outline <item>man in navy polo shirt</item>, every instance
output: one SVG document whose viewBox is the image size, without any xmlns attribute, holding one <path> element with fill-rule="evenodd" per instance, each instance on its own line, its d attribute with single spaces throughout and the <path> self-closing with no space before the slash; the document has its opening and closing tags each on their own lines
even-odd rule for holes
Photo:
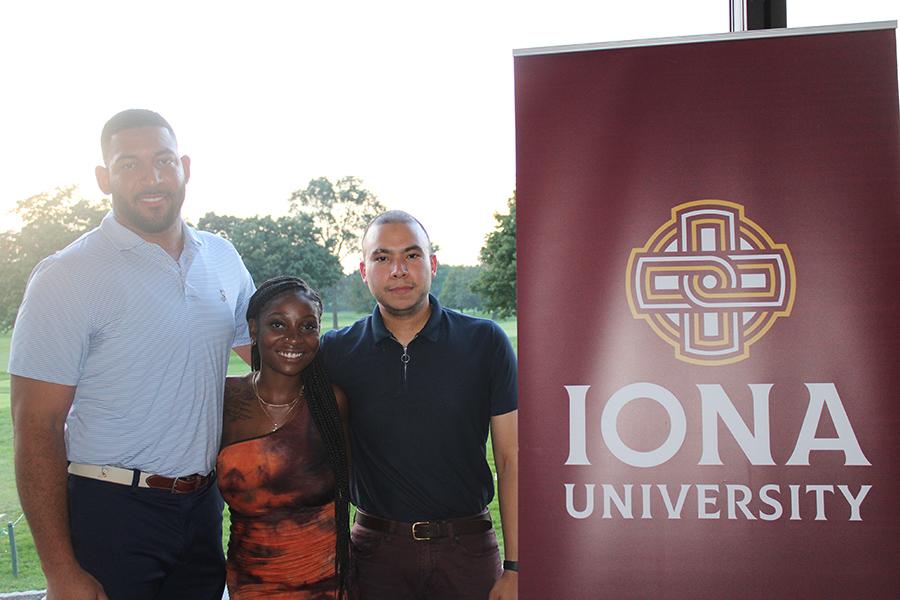
<svg viewBox="0 0 900 600">
<path fill-rule="evenodd" d="M 429 292 L 438 265 L 426 231 L 419 221 L 403 211 L 389 211 L 375 218 L 365 230 L 360 273 L 378 304 L 372 315 L 343 330 L 327 332 L 320 348 L 332 380 L 346 392 L 351 403 L 350 420 L 352 451 L 351 499 L 359 509 L 351 536 L 362 600 L 490 598 L 496 600 L 517 598 L 517 404 L 516 359 L 508 338 L 495 323 L 444 309 Z M 494 480 L 486 459 L 486 440 L 490 431 L 494 455 L 506 558 L 502 567 L 487 507 L 494 495 Z"/>
</svg>

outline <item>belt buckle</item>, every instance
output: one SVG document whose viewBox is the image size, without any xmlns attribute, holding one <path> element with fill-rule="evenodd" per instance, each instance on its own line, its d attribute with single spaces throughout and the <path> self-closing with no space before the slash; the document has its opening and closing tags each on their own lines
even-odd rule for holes
<svg viewBox="0 0 900 600">
<path fill-rule="evenodd" d="M 171 493 L 175 494 L 188 493 L 194 491 L 200 487 L 199 483 L 202 476 L 195 474 L 185 476 L 177 476 L 172 480 L 172 484 L 170 489 Z M 193 488 L 182 491 L 177 488 L 179 481 Z"/>
<path fill-rule="evenodd" d="M 417 541 L 428 541 L 434 538 L 432 537 L 434 536 L 428 535 L 419 536 L 417 533 L 417 526 L 422 526 L 427 527 L 433 524 L 428 521 L 419 521 L 413 523 L 411 527 L 411 531 L 413 539 Z"/>
</svg>

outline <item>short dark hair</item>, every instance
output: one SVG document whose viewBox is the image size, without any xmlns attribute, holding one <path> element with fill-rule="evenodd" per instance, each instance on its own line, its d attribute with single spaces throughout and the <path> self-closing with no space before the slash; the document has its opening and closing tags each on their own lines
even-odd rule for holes
<svg viewBox="0 0 900 600">
<path fill-rule="evenodd" d="M 361 250 L 365 240 L 368 232 L 372 227 L 385 224 L 402 223 L 418 225 L 425 235 L 428 247 L 423 249 L 432 254 L 432 247 L 430 237 L 423 224 L 416 218 L 407 212 L 400 210 L 389 210 L 378 215 L 369 222 L 364 231 L 363 235 L 360 240 Z"/>
<path fill-rule="evenodd" d="M 175 133 L 170 124 L 158 113 L 145 109 L 126 109 L 116 114 L 107 121 L 101 132 L 101 149 L 104 162 L 107 160 L 111 137 L 122 130 L 140 127 L 162 127 L 168 130 L 175 140 Z"/>
</svg>

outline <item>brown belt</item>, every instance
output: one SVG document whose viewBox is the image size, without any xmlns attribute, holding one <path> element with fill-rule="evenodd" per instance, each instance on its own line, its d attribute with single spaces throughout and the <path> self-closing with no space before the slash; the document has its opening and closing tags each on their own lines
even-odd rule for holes
<svg viewBox="0 0 900 600">
<path fill-rule="evenodd" d="M 173 493 L 189 493 L 202 489 L 208 484 L 211 479 L 209 475 L 191 474 L 193 475 L 170 478 L 158 475 L 149 475 L 146 479 L 146 483 L 149 488 L 169 490 Z"/>
<path fill-rule="evenodd" d="M 75 463 L 69 463 L 68 472 L 74 475 L 124 485 L 133 485 L 135 474 L 138 473 L 137 487 L 166 490 L 175 493 L 190 493 L 204 488 L 210 482 L 212 473 L 205 475 L 195 474 L 173 478 L 147 473 L 140 471 L 105 465 L 94 465 Z"/>
<path fill-rule="evenodd" d="M 355 522 L 364 527 L 384 533 L 401 535 L 410 537 L 414 540 L 421 541 L 469 534 L 484 533 L 492 528 L 490 513 L 486 511 L 478 515 L 460 519 L 408 522 L 402 522 L 385 519 L 357 511 Z"/>
</svg>

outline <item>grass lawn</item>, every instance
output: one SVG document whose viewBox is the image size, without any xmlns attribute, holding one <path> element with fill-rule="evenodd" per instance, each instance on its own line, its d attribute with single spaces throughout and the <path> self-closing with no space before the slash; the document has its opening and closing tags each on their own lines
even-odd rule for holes
<svg viewBox="0 0 900 600">
<path fill-rule="evenodd" d="M 7 370 L 10 335 L 0 333 L 0 592 L 9 591 L 18 591 L 43 588 L 45 584 L 27 523 L 22 517 L 14 480 L 12 440 L 12 427 L 9 402 L 9 376 Z M 10 522 L 14 523 L 14 532 L 17 552 L 19 577 L 12 578 L 12 559 L 8 526 Z"/>
<path fill-rule="evenodd" d="M 12 428 L 9 398 L 9 376 L 7 372 L 10 334 L 0 334 L 0 593 L 45 588 L 45 582 L 26 520 L 22 517 L 14 479 L 12 439 Z M 12 577 L 11 553 L 7 525 L 10 521 L 15 523 L 14 530 L 18 561 L 19 577 Z M 228 371 L 229 375 L 240 375 L 248 372 L 249 368 L 241 359 L 232 353 Z M 515 349 L 517 345 L 516 319 L 512 318 L 498 321 L 509 337 Z M 500 524 L 498 503 L 496 497 L 490 507 L 502 552 L 502 538 L 500 534 Z M 339 323 L 342 327 L 350 324 L 365 314 L 339 313 Z M 227 507 L 223 527 L 225 534 L 223 544 L 227 544 L 229 521 Z M 494 467 L 489 440 L 488 461 L 493 471 Z M 328 327 L 331 322 L 330 315 L 323 317 L 323 326 Z"/>
</svg>

